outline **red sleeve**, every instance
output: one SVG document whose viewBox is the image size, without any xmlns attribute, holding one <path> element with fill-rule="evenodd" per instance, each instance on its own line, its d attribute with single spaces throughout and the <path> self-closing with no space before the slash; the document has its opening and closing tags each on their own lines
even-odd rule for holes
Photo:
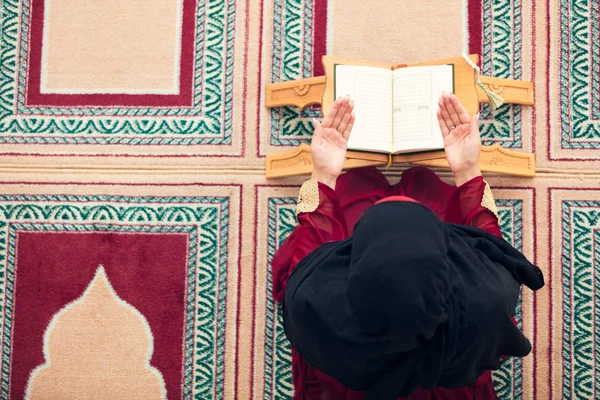
<svg viewBox="0 0 600 400">
<path fill-rule="evenodd" d="M 474 226 L 502 238 L 502 236 L 497 217 L 493 212 L 481 205 L 486 185 L 481 175 L 469 181 L 458 187 L 450 204 L 447 211 L 446 220 L 452 223 L 464 225 Z"/>
<path fill-rule="evenodd" d="M 321 245 L 328 242 L 346 239 L 348 234 L 344 215 L 335 190 L 319 182 L 319 204 L 316 210 L 312 212 L 298 214 L 298 224 L 290 235 L 277 251 L 272 259 L 273 296 L 276 301 L 281 302 L 286 284 L 289 276 L 299 261 Z"/>
</svg>

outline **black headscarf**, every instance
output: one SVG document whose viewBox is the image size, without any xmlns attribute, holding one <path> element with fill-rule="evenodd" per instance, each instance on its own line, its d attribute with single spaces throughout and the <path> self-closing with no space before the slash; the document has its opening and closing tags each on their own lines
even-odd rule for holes
<svg viewBox="0 0 600 400">
<path fill-rule="evenodd" d="M 429 390 L 437 386 L 452 388 L 472 385 L 484 371 L 498 369 L 501 355 L 523 357 L 531 352 L 531 344 L 512 322 L 522 283 L 535 291 L 543 286 L 543 276 L 540 270 L 503 239 L 476 228 L 445 223 L 420 203 L 389 202 L 373 206 L 363 215 L 350 239 L 324 244 L 299 263 L 289 279 L 284 296 L 284 330 L 292 345 L 309 364 L 353 390 L 366 392 L 366 400 L 389 400 L 410 395 L 419 387 Z"/>
</svg>

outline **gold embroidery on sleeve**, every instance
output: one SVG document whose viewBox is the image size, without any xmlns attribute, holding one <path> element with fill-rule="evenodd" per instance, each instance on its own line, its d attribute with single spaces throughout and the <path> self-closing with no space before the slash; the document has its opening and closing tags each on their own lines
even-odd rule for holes
<svg viewBox="0 0 600 400">
<path fill-rule="evenodd" d="M 300 190 L 296 211 L 296 214 L 315 211 L 318 207 L 320 199 L 319 196 L 319 189 L 317 180 L 312 179 L 305 182 L 302 186 Z"/>
<path fill-rule="evenodd" d="M 484 181 L 485 185 L 485 187 L 481 204 L 482 207 L 486 208 L 492 212 L 499 219 L 496 204 L 490 187 L 488 183 Z"/>
</svg>

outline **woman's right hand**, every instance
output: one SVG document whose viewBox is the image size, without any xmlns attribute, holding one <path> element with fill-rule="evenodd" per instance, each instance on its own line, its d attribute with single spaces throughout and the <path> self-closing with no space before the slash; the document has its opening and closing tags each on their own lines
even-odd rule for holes
<svg viewBox="0 0 600 400">
<path fill-rule="evenodd" d="M 459 186 L 467 182 L 476 177 L 481 175 L 479 163 L 481 148 L 481 141 L 478 123 L 478 115 L 471 118 L 457 97 L 453 94 L 444 93 L 438 102 L 439 108 L 437 115 L 444 141 L 445 151 L 449 166 L 455 176 L 456 185 Z"/>
<path fill-rule="evenodd" d="M 327 114 L 321 123 L 314 119 L 315 127 L 311 144 L 311 153 L 314 167 L 313 168 L 312 178 L 317 180 L 329 186 L 334 189 L 338 177 L 341 173 L 345 158 L 348 140 L 354 123 L 355 117 L 353 112 L 354 104 L 348 96 L 335 101 Z"/>
</svg>

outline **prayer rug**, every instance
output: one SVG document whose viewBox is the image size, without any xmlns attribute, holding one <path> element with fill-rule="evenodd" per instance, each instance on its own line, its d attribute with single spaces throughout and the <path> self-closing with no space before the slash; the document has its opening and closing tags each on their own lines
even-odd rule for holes
<svg viewBox="0 0 600 400">
<path fill-rule="evenodd" d="M 0 277 L 2 309 L 0 320 L 2 328 L 2 398 L 45 398 L 60 399 L 86 397 L 103 398 L 231 398 L 235 366 L 238 306 L 237 271 L 228 267 L 239 262 L 240 184 L 140 184 L 134 181 L 109 184 L 85 182 L 21 183 L 2 182 L 0 198 L 0 242 L 3 268 Z"/>
<path fill-rule="evenodd" d="M 599 0 L 433 0 L 429 1 L 289 0 L 79 0 L 5 0 L 0 3 L 0 371 L 1 398 L 93 398 L 230 399 L 288 399 L 293 396 L 289 345 L 282 330 L 280 309 L 271 299 L 270 259 L 295 225 L 295 200 L 304 176 L 268 182 L 264 177 L 264 156 L 308 142 L 319 107 L 265 109 L 265 84 L 323 74 L 320 58 L 325 54 L 393 62 L 413 62 L 459 55 L 463 51 L 480 54 L 484 75 L 535 81 L 535 107 L 506 105 L 496 110 L 481 108 L 481 129 L 485 142 L 536 153 L 538 173 L 534 179 L 486 176 L 495 193 L 504 237 L 544 269 L 548 285 L 535 295 L 524 290 L 517 312 L 518 322 L 535 347 L 531 355 L 521 360 L 507 359 L 493 376 L 500 399 L 598 398 L 600 385 L 598 341 L 600 213 L 600 58 Z M 387 170 L 391 182 L 398 180 L 403 167 Z"/>
<path fill-rule="evenodd" d="M 519 324 L 535 346 L 533 354 L 522 360 L 507 359 L 493 377 L 501 399 L 538 399 L 597 398 L 599 388 L 596 320 L 598 301 L 596 281 L 599 273 L 595 231 L 600 224 L 597 215 L 599 129 L 598 116 L 600 92 L 598 55 L 599 9 L 597 2 L 512 0 L 401 2 L 384 1 L 377 4 L 329 0 L 328 5 L 327 52 L 334 55 L 390 62 L 414 62 L 457 55 L 463 51 L 480 54 L 483 74 L 499 77 L 534 81 L 537 102 L 534 107 L 506 105 L 494 111 L 485 105 L 481 109 L 481 132 L 486 144 L 499 143 L 505 147 L 536 153 L 538 174 L 535 179 L 489 178 L 495 192 L 504 236 L 543 268 L 546 274 L 547 286 L 535 295 L 524 291 L 517 313 Z M 289 356 L 276 305 L 267 298 L 264 378 L 261 384 L 268 398 L 285 398 L 291 394 L 290 366 L 284 362 Z M 263 190 L 263 217 L 276 223 L 263 233 L 270 239 L 262 249 L 267 266 L 274 251 L 294 226 L 293 209 L 297 188 L 274 186 Z M 283 108 L 271 112 L 271 128 L 267 143 L 258 147 L 265 153 L 309 141 L 311 109 L 302 112 Z M 302 70 L 302 51 L 309 53 L 310 48 L 286 46 L 281 57 L 273 57 L 273 81 L 309 76 L 310 69 Z M 316 28 L 307 23 L 305 33 L 289 30 L 288 41 L 303 37 Z M 297 70 L 281 69 L 284 59 L 298 59 Z M 291 7 L 298 2 L 282 2 L 282 7 Z M 397 172 L 389 172 L 390 178 L 397 178 Z M 287 26 L 284 20 L 275 26 Z M 276 37 L 275 43 L 287 42 Z M 267 289 L 270 284 L 267 270 Z"/>
<path fill-rule="evenodd" d="M 0 90 L 0 150 L 10 163 L 69 165 L 84 159 L 86 164 L 133 165 L 197 165 L 209 156 L 225 165 L 236 159 L 244 163 L 243 119 L 247 109 L 246 96 L 248 85 L 256 86 L 247 73 L 249 44 L 245 25 L 250 17 L 247 5 L 231 0 L 201 2 L 196 0 L 78 1 L 76 5 L 67 0 L 9 0 L 2 3 L 2 80 Z"/>
</svg>

